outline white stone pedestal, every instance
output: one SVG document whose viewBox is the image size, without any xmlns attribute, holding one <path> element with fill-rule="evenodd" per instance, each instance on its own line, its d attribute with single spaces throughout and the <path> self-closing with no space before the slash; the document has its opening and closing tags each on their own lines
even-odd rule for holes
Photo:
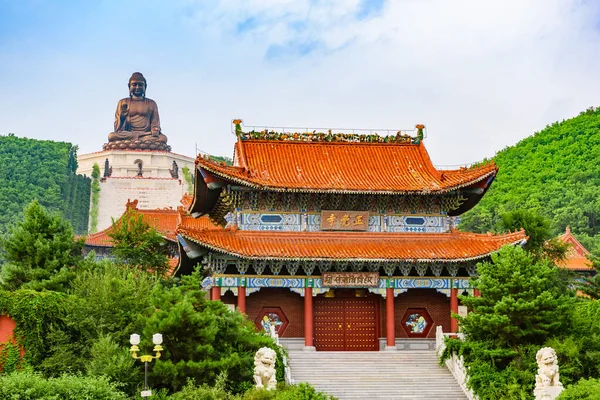
<svg viewBox="0 0 600 400">
<path fill-rule="evenodd" d="M 535 399 L 536 400 L 553 400 L 562 392 L 563 388 L 562 386 L 550 386 L 541 389 L 537 389 L 534 391 Z"/>
<path fill-rule="evenodd" d="M 121 150 L 112 150 L 88 154 L 84 154 L 78 157 L 78 168 L 77 173 L 91 176 L 93 165 L 98 164 L 100 171 L 99 209 L 97 231 L 101 231 L 111 226 L 113 218 L 118 219 L 126 209 L 127 200 L 138 200 L 138 209 L 155 209 L 170 208 L 177 209 L 184 193 L 188 192 L 188 186 L 181 169 L 187 167 L 193 175 L 195 167 L 193 158 L 173 153 L 161 151 Z M 178 171 L 178 178 L 172 176 L 173 162 L 177 163 Z M 110 176 L 105 176 L 105 165 L 107 159 L 110 170 Z M 138 163 L 142 163 L 142 175 L 138 176 L 139 168 Z"/>
</svg>

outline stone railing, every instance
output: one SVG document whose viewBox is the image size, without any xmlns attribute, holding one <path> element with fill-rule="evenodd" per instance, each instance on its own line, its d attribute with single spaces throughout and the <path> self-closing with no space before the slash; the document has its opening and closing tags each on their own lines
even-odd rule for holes
<svg viewBox="0 0 600 400">
<path fill-rule="evenodd" d="M 287 356 L 284 353 L 283 357 L 284 375 L 285 383 L 288 385 L 293 385 L 294 381 L 292 378 L 291 370 Z M 285 351 L 285 347 L 281 345 L 278 335 L 274 328 L 274 325 L 271 325 L 269 334 L 268 334 L 282 350 Z"/>
<path fill-rule="evenodd" d="M 469 400 L 478 400 L 477 396 L 467 387 L 468 378 L 468 371 L 464 364 L 463 356 L 459 356 L 453 353 L 445 362 L 445 364 L 450 371 Z M 444 333 L 441 326 L 436 326 L 436 354 L 440 358 L 446 347 L 445 342 L 445 337 L 454 336 L 462 340 L 463 338 L 461 334 L 449 333 Z"/>
</svg>

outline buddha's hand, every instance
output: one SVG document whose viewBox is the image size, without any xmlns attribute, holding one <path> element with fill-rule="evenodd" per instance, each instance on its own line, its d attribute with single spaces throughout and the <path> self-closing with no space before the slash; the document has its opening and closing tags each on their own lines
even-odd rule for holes
<svg viewBox="0 0 600 400">
<path fill-rule="evenodd" d="M 160 128 L 158 127 L 153 127 L 151 130 L 152 136 L 154 137 L 158 137 L 160 132 Z"/>
</svg>

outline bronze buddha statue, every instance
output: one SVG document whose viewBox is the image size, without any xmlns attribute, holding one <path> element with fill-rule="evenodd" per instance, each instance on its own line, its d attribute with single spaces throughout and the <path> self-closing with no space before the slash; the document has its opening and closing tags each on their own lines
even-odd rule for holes
<svg viewBox="0 0 600 400">
<path fill-rule="evenodd" d="M 128 84 L 130 94 L 128 98 L 121 99 L 118 103 L 115 114 L 114 131 L 108 135 L 108 143 L 104 145 L 104 150 L 117 149 L 122 149 L 163 150 L 170 151 L 170 146 L 167 145 L 167 137 L 161 132 L 158 108 L 156 102 L 151 99 L 146 98 L 145 94 L 147 86 L 146 80 L 140 72 L 134 72 L 131 77 Z"/>
</svg>

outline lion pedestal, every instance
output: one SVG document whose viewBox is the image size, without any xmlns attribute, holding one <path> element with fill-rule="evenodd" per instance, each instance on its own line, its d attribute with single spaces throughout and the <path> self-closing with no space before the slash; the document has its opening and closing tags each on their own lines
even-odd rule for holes
<svg viewBox="0 0 600 400">
<path fill-rule="evenodd" d="M 254 377 L 256 388 L 265 388 L 268 390 L 275 390 L 277 385 L 275 365 L 276 359 L 276 352 L 270 348 L 264 347 L 258 350 L 255 356 L 254 361 L 255 366 L 254 369 Z"/>
<path fill-rule="evenodd" d="M 536 376 L 536 385 L 534 391 L 535 400 L 554 400 L 560 393 L 563 389 L 563 387 L 559 380 L 559 369 L 555 350 L 549 347 L 546 347 L 539 350 L 536 355 L 536 358 L 538 366 L 538 373 Z"/>
</svg>

